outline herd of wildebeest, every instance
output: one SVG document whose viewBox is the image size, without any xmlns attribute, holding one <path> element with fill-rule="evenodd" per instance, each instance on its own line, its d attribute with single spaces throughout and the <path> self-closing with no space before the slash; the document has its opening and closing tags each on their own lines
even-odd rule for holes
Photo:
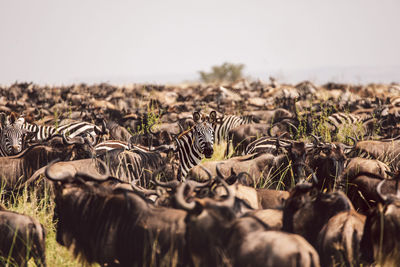
<svg viewBox="0 0 400 267">
<path fill-rule="evenodd" d="M 10 262 L 22 267 L 32 257 L 37 266 L 46 266 L 45 240 L 47 231 L 35 218 L 7 210 L 22 191 L 34 192 L 38 202 L 48 191 L 54 204 L 54 219 L 57 243 L 68 248 L 85 263 L 97 263 L 103 266 L 364 266 L 374 265 L 400 266 L 400 85 L 394 83 L 359 85 L 329 83 L 319 86 L 307 81 L 295 85 L 281 84 L 272 79 L 268 82 L 242 80 L 228 85 L 203 84 L 174 86 L 150 85 L 113 86 L 108 84 L 60 86 L 40 86 L 30 83 L 18 83 L 0 88 L 0 170 L 1 192 L 0 215 L 0 264 Z M 221 156 L 214 161 L 216 152 Z"/>
</svg>

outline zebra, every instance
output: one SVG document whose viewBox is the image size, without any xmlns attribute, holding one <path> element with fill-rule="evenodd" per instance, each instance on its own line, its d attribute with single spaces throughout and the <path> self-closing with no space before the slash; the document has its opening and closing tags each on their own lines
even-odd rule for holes
<svg viewBox="0 0 400 267">
<path fill-rule="evenodd" d="M 228 142 L 229 141 L 228 134 L 230 130 L 244 124 L 249 124 L 253 122 L 253 117 L 251 116 L 245 116 L 227 115 L 229 116 L 225 116 L 222 118 L 218 118 L 217 123 L 215 123 L 213 127 L 214 129 L 215 142 L 216 144 L 220 144 L 220 142 L 224 140 Z"/>
<path fill-rule="evenodd" d="M 31 124 L 31 123 L 25 121 L 25 118 L 21 117 L 18 120 L 22 128 L 32 132 L 35 132 L 36 134 L 32 140 L 32 141 L 37 142 L 42 142 L 47 140 L 53 136 L 57 134 L 68 135 L 68 138 L 73 138 L 77 136 L 84 136 L 89 135 L 92 140 L 92 145 L 95 145 L 98 141 L 97 136 L 105 133 L 105 127 L 103 124 L 103 129 L 96 125 L 88 122 L 80 121 L 71 122 L 57 127 L 42 125 Z"/>
<path fill-rule="evenodd" d="M 244 154 L 245 155 L 263 153 L 268 153 L 276 155 L 280 154 L 280 153 L 279 149 L 283 148 L 283 152 L 286 152 L 287 148 L 288 148 L 293 144 L 293 140 L 281 139 L 282 136 L 276 137 L 269 137 L 265 136 L 267 137 L 262 137 L 252 142 L 246 146 Z M 312 143 L 305 143 L 305 147 L 306 151 L 309 151 L 314 148 L 314 144 Z"/>
<path fill-rule="evenodd" d="M 216 112 L 212 111 L 208 117 L 201 118 L 200 112 L 194 112 L 193 117 L 195 124 L 190 129 L 183 132 L 177 137 L 175 137 L 176 145 L 175 153 L 176 151 L 178 153 L 179 161 L 178 180 L 184 180 L 187 175 L 188 171 L 193 167 L 199 164 L 204 154 L 205 158 L 211 158 L 213 153 L 214 135 L 214 131 L 213 124 L 216 119 Z"/>
<path fill-rule="evenodd" d="M 3 157 L 15 155 L 21 152 L 25 147 L 27 141 L 32 138 L 35 133 L 26 129 L 23 129 L 21 124 L 16 118 L 16 116 L 13 112 L 9 117 L 2 113 L 1 116 L 1 122 L 2 128 L 1 126 L 0 141 L 0 156 Z"/>
<path fill-rule="evenodd" d="M 379 119 L 376 116 L 376 114 L 367 115 L 365 116 L 361 116 L 349 113 L 338 112 L 329 116 L 325 122 L 326 124 L 333 134 L 337 134 L 342 127 L 349 126 L 352 128 L 352 132 L 356 133 L 361 130 L 368 135 L 372 135 L 376 129 L 379 123 Z"/>
</svg>

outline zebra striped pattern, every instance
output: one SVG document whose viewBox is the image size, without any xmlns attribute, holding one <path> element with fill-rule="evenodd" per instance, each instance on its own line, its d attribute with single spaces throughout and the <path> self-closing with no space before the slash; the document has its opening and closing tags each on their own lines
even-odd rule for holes
<svg viewBox="0 0 400 267">
<path fill-rule="evenodd" d="M 375 124 L 377 119 L 371 114 L 371 115 L 364 116 L 360 116 L 349 113 L 344 113 L 338 112 L 340 113 L 335 113 L 331 115 L 328 117 L 327 124 L 331 126 L 331 130 L 337 132 L 342 127 L 347 125 L 360 126 L 367 132 L 368 132 L 372 131 L 371 127 Z"/>
<path fill-rule="evenodd" d="M 220 144 L 220 142 L 224 140 L 228 142 L 228 134 L 230 130 L 244 124 L 248 124 L 253 122 L 252 117 L 250 116 L 244 116 L 240 117 L 235 115 L 228 115 L 230 116 L 225 116 L 223 117 L 221 122 L 214 125 L 215 141 L 216 144 Z"/>
<path fill-rule="evenodd" d="M 257 153 L 266 153 L 277 154 L 278 150 L 277 145 L 277 138 L 266 137 L 262 137 L 247 145 L 245 149 L 245 155 Z M 279 140 L 279 146 L 282 147 L 286 147 L 291 144 L 291 141 L 287 140 Z"/>
<path fill-rule="evenodd" d="M 117 140 L 108 140 L 97 144 L 94 148 L 96 156 L 97 155 L 101 155 L 116 149 L 123 150 L 129 150 L 132 148 L 131 145 L 126 142 L 121 141 Z"/>
<path fill-rule="evenodd" d="M 346 124 L 354 124 L 358 123 L 363 121 L 362 120 L 361 117 L 349 113 L 345 113 L 339 112 L 340 113 L 335 113 L 329 116 L 327 122 L 331 125 L 337 129 Z"/>
<path fill-rule="evenodd" d="M 210 157 L 213 152 L 213 148 L 214 130 L 211 124 L 207 122 L 200 122 L 187 131 L 183 133 L 175 139 L 177 144 L 177 150 L 180 162 L 179 166 L 178 179 L 185 179 L 190 169 L 195 166 L 199 164 L 203 156 Z"/>
<path fill-rule="evenodd" d="M 19 121 L 22 125 L 22 129 L 25 129 L 29 131 L 36 132 L 36 136 L 31 140 L 38 142 L 46 140 L 56 134 L 66 134 L 69 138 L 73 138 L 77 136 L 83 136 L 87 134 L 93 139 L 97 141 L 97 135 L 96 131 L 101 132 L 102 130 L 97 126 L 91 123 L 87 122 L 74 122 L 63 125 L 56 128 L 56 127 L 41 125 L 31 124 L 25 121 L 24 118 L 19 118 L 18 122 Z"/>
<path fill-rule="evenodd" d="M 292 140 L 280 139 L 279 140 L 279 147 L 277 147 L 278 142 L 278 138 L 274 137 L 262 137 L 248 144 L 245 150 L 245 155 L 251 154 L 266 153 L 275 154 L 279 154 L 278 151 L 279 148 L 283 148 L 284 150 L 292 144 L 293 142 Z M 305 147 L 307 151 L 315 146 L 311 143 L 305 143 Z"/>
</svg>

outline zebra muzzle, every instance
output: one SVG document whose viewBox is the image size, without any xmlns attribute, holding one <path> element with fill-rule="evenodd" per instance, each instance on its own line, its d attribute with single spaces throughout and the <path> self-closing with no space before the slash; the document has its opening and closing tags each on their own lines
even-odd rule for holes
<svg viewBox="0 0 400 267">
<path fill-rule="evenodd" d="M 206 158 L 211 158 L 213 154 L 213 148 L 208 146 L 207 145 L 204 149 L 204 151 L 203 151 Z"/>
</svg>

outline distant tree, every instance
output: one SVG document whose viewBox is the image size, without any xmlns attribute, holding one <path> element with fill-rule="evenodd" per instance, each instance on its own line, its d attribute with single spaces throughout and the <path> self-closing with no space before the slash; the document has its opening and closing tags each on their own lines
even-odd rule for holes
<svg viewBox="0 0 400 267">
<path fill-rule="evenodd" d="M 239 79 L 243 78 L 243 70 L 245 66 L 244 64 L 235 64 L 226 62 L 219 66 L 216 66 L 218 65 L 213 66 L 210 72 L 199 71 L 200 76 L 200 80 L 203 82 L 234 82 L 238 80 Z"/>
</svg>

